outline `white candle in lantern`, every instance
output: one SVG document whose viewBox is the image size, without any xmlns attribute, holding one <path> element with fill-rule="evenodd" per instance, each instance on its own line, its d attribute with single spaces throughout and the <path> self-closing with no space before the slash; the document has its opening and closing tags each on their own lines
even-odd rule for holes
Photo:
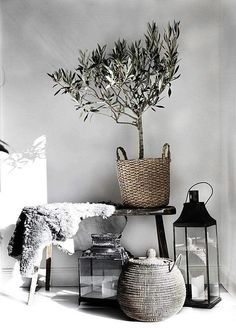
<svg viewBox="0 0 236 328">
<path fill-rule="evenodd" d="M 191 281 L 192 299 L 195 300 L 205 300 L 205 294 L 204 289 L 205 291 L 204 284 L 204 275 L 199 275 L 201 276 L 193 277 L 192 276 Z"/>
<path fill-rule="evenodd" d="M 111 277 L 106 277 L 102 282 L 102 296 L 105 298 L 109 297 L 113 297 L 116 296 L 117 292 L 117 281 L 115 280 Z"/>
</svg>

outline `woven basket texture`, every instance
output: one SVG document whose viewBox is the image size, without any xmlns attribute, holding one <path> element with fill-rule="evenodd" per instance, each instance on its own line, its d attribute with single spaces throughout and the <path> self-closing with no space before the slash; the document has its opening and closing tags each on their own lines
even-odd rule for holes
<svg viewBox="0 0 236 328">
<path fill-rule="evenodd" d="M 131 318 L 141 321 L 161 321 L 179 312 L 183 306 L 186 295 L 185 285 L 183 277 L 179 269 L 175 266 L 171 272 L 169 272 L 169 265 L 144 265 L 142 264 L 129 262 L 124 268 L 119 278 L 117 298 L 121 308 L 124 313 Z"/>
<path fill-rule="evenodd" d="M 132 207 L 139 207 L 143 208 L 165 206 L 169 204 L 170 184 L 170 158 L 169 154 L 160 158 L 151 158 L 135 160 L 117 160 L 117 173 L 120 189 L 122 201 L 124 205 Z M 165 144 L 163 147 L 163 153 L 166 146 Z"/>
</svg>

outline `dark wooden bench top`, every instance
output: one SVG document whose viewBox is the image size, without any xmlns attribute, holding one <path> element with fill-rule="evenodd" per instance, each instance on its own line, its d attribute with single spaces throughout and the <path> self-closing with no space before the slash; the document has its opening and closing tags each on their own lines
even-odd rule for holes
<svg viewBox="0 0 236 328">
<path fill-rule="evenodd" d="M 114 216 L 128 216 L 155 215 L 171 215 L 176 214 L 176 208 L 173 206 L 164 206 L 166 207 L 148 208 L 117 208 L 115 212 L 111 215 Z"/>
</svg>

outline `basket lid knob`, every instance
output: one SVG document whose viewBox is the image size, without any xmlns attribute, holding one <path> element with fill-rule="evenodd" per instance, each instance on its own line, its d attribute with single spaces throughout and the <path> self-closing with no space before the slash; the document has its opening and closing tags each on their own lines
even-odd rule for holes
<svg viewBox="0 0 236 328">
<path fill-rule="evenodd" d="M 151 259 L 156 258 L 156 250 L 152 248 L 151 248 L 147 250 L 146 254 L 147 258 Z"/>
<path fill-rule="evenodd" d="M 130 258 L 129 261 L 130 263 L 134 263 L 140 265 L 140 266 L 143 265 L 151 266 L 152 265 L 161 266 L 161 267 L 165 266 L 169 267 L 170 263 L 174 262 L 173 261 L 169 259 L 164 258 L 160 258 L 156 256 L 156 250 L 152 248 L 151 248 L 146 251 L 146 257 Z"/>
</svg>

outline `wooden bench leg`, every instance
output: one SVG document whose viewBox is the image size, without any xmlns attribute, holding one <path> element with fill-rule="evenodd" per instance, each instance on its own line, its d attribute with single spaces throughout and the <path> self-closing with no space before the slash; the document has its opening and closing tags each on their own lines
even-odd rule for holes
<svg viewBox="0 0 236 328">
<path fill-rule="evenodd" d="M 167 245 L 165 233 L 163 221 L 162 215 L 155 215 L 156 222 L 156 226 L 158 239 L 159 249 L 159 253 L 160 257 L 169 258 L 168 248 Z"/>
<path fill-rule="evenodd" d="M 39 269 L 38 267 L 34 267 L 34 273 L 31 279 L 30 291 L 29 292 L 28 300 L 27 304 L 30 305 L 31 305 L 33 301 L 36 288 L 38 277 Z"/>
<path fill-rule="evenodd" d="M 46 248 L 46 271 L 45 286 L 45 290 L 48 291 L 50 290 L 50 286 L 51 272 L 51 268 L 52 252 L 52 245 L 48 245 Z"/>
</svg>

